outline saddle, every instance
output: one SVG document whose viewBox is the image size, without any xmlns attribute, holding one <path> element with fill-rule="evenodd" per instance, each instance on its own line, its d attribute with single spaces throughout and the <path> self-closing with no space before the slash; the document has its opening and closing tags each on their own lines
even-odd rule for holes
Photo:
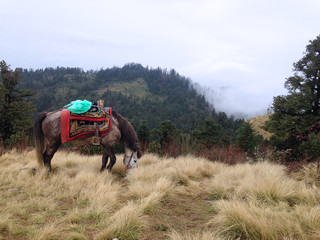
<svg viewBox="0 0 320 240">
<path fill-rule="evenodd" d="M 92 104 L 91 108 L 86 112 L 79 114 L 70 112 L 70 110 L 64 108 L 61 112 L 61 142 L 64 143 L 69 141 L 91 137 L 95 136 L 93 143 L 95 145 L 100 145 L 100 137 L 107 135 L 112 128 L 112 108 L 110 107 L 104 108 L 104 101 L 100 100 Z"/>
</svg>

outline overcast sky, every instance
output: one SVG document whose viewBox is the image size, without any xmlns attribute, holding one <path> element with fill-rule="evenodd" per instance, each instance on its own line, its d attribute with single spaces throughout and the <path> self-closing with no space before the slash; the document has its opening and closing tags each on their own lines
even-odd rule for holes
<svg viewBox="0 0 320 240">
<path fill-rule="evenodd" d="M 56 0 L 52 1 L 34 0 L 0 0 L 1 27 L 0 32 L 0 60 L 4 60 L 14 69 L 18 67 L 35 69 L 49 67 L 79 67 L 85 70 L 115 67 L 121 67 L 128 62 L 140 63 L 144 66 L 174 69 L 180 74 L 208 89 L 207 97 L 217 109 L 225 111 L 229 114 L 245 113 L 249 116 L 263 114 L 271 104 L 274 96 L 287 93 L 283 86 L 286 78 L 292 75 L 292 64 L 301 58 L 307 44 L 320 34 L 320 0 L 160 0 L 112 0 Z"/>
</svg>

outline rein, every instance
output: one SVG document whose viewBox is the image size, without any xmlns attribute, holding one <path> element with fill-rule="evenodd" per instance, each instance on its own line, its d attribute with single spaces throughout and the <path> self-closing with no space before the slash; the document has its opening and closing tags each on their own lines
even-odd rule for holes
<svg viewBox="0 0 320 240">
<path fill-rule="evenodd" d="M 127 170 L 129 168 L 133 155 L 134 152 L 132 150 L 132 153 L 128 162 L 128 163 L 125 168 Z M 124 155 L 127 157 L 129 156 Z"/>
<path fill-rule="evenodd" d="M 47 116 L 52 114 L 63 110 L 63 109 L 67 109 L 67 107 L 63 107 L 59 109 L 48 113 L 45 115 Z"/>
</svg>

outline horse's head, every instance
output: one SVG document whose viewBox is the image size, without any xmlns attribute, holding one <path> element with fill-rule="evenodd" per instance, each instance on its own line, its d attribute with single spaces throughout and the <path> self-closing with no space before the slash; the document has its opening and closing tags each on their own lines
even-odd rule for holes
<svg viewBox="0 0 320 240">
<path fill-rule="evenodd" d="M 138 151 L 133 151 L 127 148 L 126 147 L 125 152 L 123 162 L 125 166 L 126 171 L 129 173 L 133 168 L 137 168 L 138 166 L 138 159 L 140 156 L 140 152 Z"/>
</svg>

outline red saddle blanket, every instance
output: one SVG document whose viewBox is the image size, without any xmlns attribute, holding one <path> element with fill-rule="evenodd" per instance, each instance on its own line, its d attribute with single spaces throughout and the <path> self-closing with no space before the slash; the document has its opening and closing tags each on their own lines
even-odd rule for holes
<svg viewBox="0 0 320 240">
<path fill-rule="evenodd" d="M 75 114 L 64 108 L 61 112 L 61 121 L 60 125 L 61 129 L 61 142 L 63 143 L 74 140 L 79 139 L 95 136 L 96 128 L 95 123 L 97 123 L 99 131 L 99 136 L 103 136 L 107 135 L 112 128 L 112 108 L 105 108 L 97 106 L 93 106 L 88 112 L 81 114 Z"/>
</svg>

